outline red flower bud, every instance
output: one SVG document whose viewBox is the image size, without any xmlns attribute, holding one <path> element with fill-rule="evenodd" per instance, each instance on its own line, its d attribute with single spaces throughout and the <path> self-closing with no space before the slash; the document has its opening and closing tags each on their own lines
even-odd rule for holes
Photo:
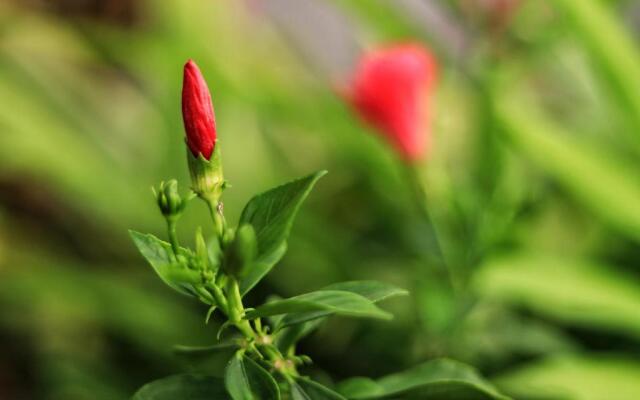
<svg viewBox="0 0 640 400">
<path fill-rule="evenodd" d="M 184 73 L 182 95 L 182 111 L 187 140 L 187 145 L 194 156 L 198 158 L 198 154 L 202 154 L 208 161 L 211 157 L 217 140 L 216 132 L 215 117 L 209 90 L 205 81 L 198 67 L 192 60 L 188 60 L 184 67 Z"/>
<path fill-rule="evenodd" d="M 416 161 L 423 157 L 428 148 L 430 136 L 430 109 L 429 104 L 436 78 L 436 62 L 430 52 L 418 44 L 403 44 L 374 50 L 364 55 L 357 66 L 348 94 L 349 99 L 362 118 L 380 131 L 392 144 L 404 159 L 411 162 Z"/>
</svg>

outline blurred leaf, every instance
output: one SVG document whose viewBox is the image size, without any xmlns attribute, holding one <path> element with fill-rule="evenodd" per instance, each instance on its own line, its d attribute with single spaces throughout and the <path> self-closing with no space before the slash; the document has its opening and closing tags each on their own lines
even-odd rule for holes
<svg viewBox="0 0 640 400">
<path fill-rule="evenodd" d="M 508 372 L 496 380 L 498 386 L 518 397 L 527 398 L 541 398 L 587 400 L 615 399 L 620 400 L 636 400 L 640 391 L 640 364 L 636 361 L 614 356 L 564 355 L 542 360 L 525 366 L 517 370 Z"/>
<path fill-rule="evenodd" d="M 473 285 L 482 296 L 525 306 L 539 313 L 572 323 L 628 333 L 640 338 L 640 321 L 637 314 L 640 309 L 640 286 L 634 280 L 617 273 L 611 268 L 578 260 L 567 259 L 552 255 L 542 256 L 538 254 L 518 253 L 488 260 L 475 275 Z"/>
<path fill-rule="evenodd" d="M 271 399 L 276 400 L 280 399 L 280 393 L 277 383 L 271 375 L 254 361 L 240 353 L 236 353 L 227 366 L 225 374 L 225 385 L 233 400 L 262 400 Z"/>
<path fill-rule="evenodd" d="M 145 385 L 135 393 L 131 400 L 170 400 L 185 399 L 194 400 L 229 399 L 229 395 L 225 392 L 224 382 L 219 378 L 204 375 L 186 374 L 172 376 L 151 382 Z"/>
<path fill-rule="evenodd" d="M 386 319 L 390 319 L 391 315 L 377 307 L 374 303 L 362 296 L 350 292 L 334 290 L 320 290 L 285 299 L 277 300 L 260 306 L 255 309 L 247 311 L 246 316 L 249 319 L 291 313 L 322 311 L 326 311 L 335 314 L 356 317 L 364 317 Z"/>
<path fill-rule="evenodd" d="M 467 400 L 476 400 L 507 399 L 507 397 L 500 394 L 487 382 L 480 377 L 474 369 L 464 364 L 446 359 L 437 359 L 425 363 L 400 373 L 392 374 L 374 381 L 368 378 L 353 378 L 342 382 L 339 386 L 339 391 L 346 397 L 350 399 L 379 399 L 386 398 L 400 399 Z"/>
<path fill-rule="evenodd" d="M 306 378 L 299 378 L 291 384 L 291 388 L 292 400 L 346 400 L 343 396 L 318 383 Z"/>
<path fill-rule="evenodd" d="M 635 239 L 640 241 L 640 207 L 635 206 L 640 200 L 640 183 L 637 172 L 630 171 L 628 166 L 611 154 L 565 132 L 542 117 L 529 107 L 505 96 L 498 102 L 498 117 L 504 125 L 504 131 L 519 149 L 542 169 L 562 185 L 592 212 L 614 227 Z"/>
<path fill-rule="evenodd" d="M 258 259 L 248 272 L 247 276 L 241 281 L 241 294 L 245 294 L 262 279 L 284 254 L 287 239 L 296 214 L 300 206 L 310 192 L 317 180 L 327 173 L 324 171 L 320 171 L 306 177 L 287 183 L 263 193 L 251 199 L 244 209 L 241 215 L 239 225 L 251 224 L 255 231 L 258 242 Z"/>
<path fill-rule="evenodd" d="M 605 2 L 594 0 L 554 0 L 550 2 L 569 17 L 562 21 L 568 21 L 577 35 L 588 49 L 599 66 L 616 94 L 620 104 L 630 111 L 621 115 L 629 115 L 634 122 L 636 136 L 640 131 L 640 54 L 634 43 L 630 32 L 625 31 L 623 23 L 615 20 L 615 15 Z"/>
</svg>

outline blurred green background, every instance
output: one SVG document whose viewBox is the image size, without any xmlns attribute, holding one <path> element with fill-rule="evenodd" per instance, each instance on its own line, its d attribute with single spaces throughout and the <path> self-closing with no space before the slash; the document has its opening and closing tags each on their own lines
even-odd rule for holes
<svg viewBox="0 0 640 400">
<path fill-rule="evenodd" d="M 163 221 L 155 207 L 149 186 L 173 177 L 188 185 L 180 107 L 183 62 L 190 57 L 198 62 L 212 90 L 226 174 L 233 187 L 225 193 L 227 218 L 234 222 L 251 194 L 317 169 L 330 170 L 302 209 L 282 264 L 248 297 L 249 307 L 273 293 L 286 297 L 346 279 L 380 279 L 411 290 L 411 295 L 385 304 L 397 317 L 391 322 L 334 319 L 302 343 L 299 351 L 315 361 L 305 372 L 330 382 L 356 375 L 380 376 L 440 355 L 471 363 L 507 393 L 519 399 L 640 399 L 640 116 L 640 5 L 635 0 L 362 0 L 181 1 L 177 0 L 6 0 L 0 3 L 0 399 L 122 399 L 150 380 L 185 370 L 217 371 L 220 361 L 186 362 L 171 354 L 172 344 L 212 344 L 217 323 L 204 324 L 204 307 L 167 290 L 128 241 L 127 228 L 164 235 Z M 420 176 L 426 185 L 433 226 L 425 223 L 401 163 L 384 142 L 360 121 L 337 94 L 361 50 L 376 44 L 408 40 L 421 42 L 438 56 L 441 75 L 434 107 L 433 146 Z M 179 226 L 183 242 L 196 225 L 210 229 L 204 206 L 194 202 Z M 454 276 L 453 284 L 432 255 L 435 231 Z"/>
</svg>

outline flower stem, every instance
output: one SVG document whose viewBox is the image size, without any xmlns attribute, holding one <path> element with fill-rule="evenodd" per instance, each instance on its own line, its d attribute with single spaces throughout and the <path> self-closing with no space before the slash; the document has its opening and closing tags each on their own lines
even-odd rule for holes
<svg viewBox="0 0 640 400">
<path fill-rule="evenodd" d="M 179 250 L 179 245 L 177 237 L 176 228 L 176 222 L 175 218 L 171 217 L 166 217 L 168 234 L 171 246 L 176 260 L 178 260 Z"/>
<path fill-rule="evenodd" d="M 206 202 L 211 216 L 215 226 L 216 233 L 222 246 L 223 239 L 226 229 L 226 221 L 223 214 L 222 204 L 223 203 L 210 198 L 204 198 L 205 202 Z"/>
<path fill-rule="evenodd" d="M 420 178 L 419 172 L 415 166 L 411 165 L 406 167 L 407 178 L 411 187 L 412 194 L 421 214 L 425 222 L 431 231 L 433 238 L 434 246 L 439 262 L 446 271 L 452 288 L 455 292 L 459 292 L 459 283 L 450 261 L 447 256 L 441 241 L 441 233 L 435 220 L 430 213 L 427 192 Z"/>
<path fill-rule="evenodd" d="M 255 334 L 248 320 L 244 319 L 244 309 L 241 298 L 238 282 L 235 278 L 231 277 L 230 278 L 227 283 L 227 287 L 228 307 L 229 311 L 228 316 L 230 320 L 244 336 L 250 339 L 255 338 Z"/>
</svg>

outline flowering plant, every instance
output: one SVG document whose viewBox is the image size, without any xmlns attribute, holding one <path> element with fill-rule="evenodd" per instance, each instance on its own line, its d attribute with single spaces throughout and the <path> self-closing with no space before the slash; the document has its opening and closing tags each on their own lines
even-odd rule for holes
<svg viewBox="0 0 640 400">
<path fill-rule="evenodd" d="M 407 371 L 379 379 L 353 378 L 331 388 L 305 376 L 300 369 L 311 362 L 308 356 L 296 354 L 296 343 L 312 332 L 328 317 L 338 315 L 365 318 L 390 319 L 391 315 L 378 307 L 377 303 L 387 298 L 408 294 L 405 290 L 381 282 L 359 281 L 337 283 L 312 292 L 283 299 L 271 300 L 248 309 L 243 303 L 244 297 L 278 262 L 286 252 L 288 236 L 297 211 L 316 183 L 327 171 L 319 171 L 269 190 L 254 197 L 247 203 L 235 228 L 228 227 L 224 215 L 222 193 L 227 186 L 222 169 L 220 145 L 217 139 L 214 113 L 208 88 L 196 64 L 190 60 L 185 66 L 182 109 L 186 133 L 187 157 L 192 181 L 191 192 L 185 196 L 181 195 L 175 180 L 163 183 L 154 191 L 159 208 L 167 223 L 168 243 L 150 234 L 130 232 L 136 246 L 161 279 L 170 287 L 184 295 L 197 299 L 208 307 L 206 321 L 214 315 L 221 316 L 223 323 L 215 336 L 216 342 L 207 347 L 178 346 L 175 350 L 186 355 L 233 351 L 222 378 L 201 374 L 181 374 L 158 380 L 144 386 L 133 397 L 138 400 L 185 399 L 301 399 L 455 398 L 494 399 L 504 398 L 469 367 L 451 360 L 433 360 Z M 176 233 L 176 224 L 190 201 L 197 196 L 206 203 L 211 214 L 215 235 L 205 239 L 201 229 L 195 231 L 195 250 L 181 246 Z"/>
</svg>

